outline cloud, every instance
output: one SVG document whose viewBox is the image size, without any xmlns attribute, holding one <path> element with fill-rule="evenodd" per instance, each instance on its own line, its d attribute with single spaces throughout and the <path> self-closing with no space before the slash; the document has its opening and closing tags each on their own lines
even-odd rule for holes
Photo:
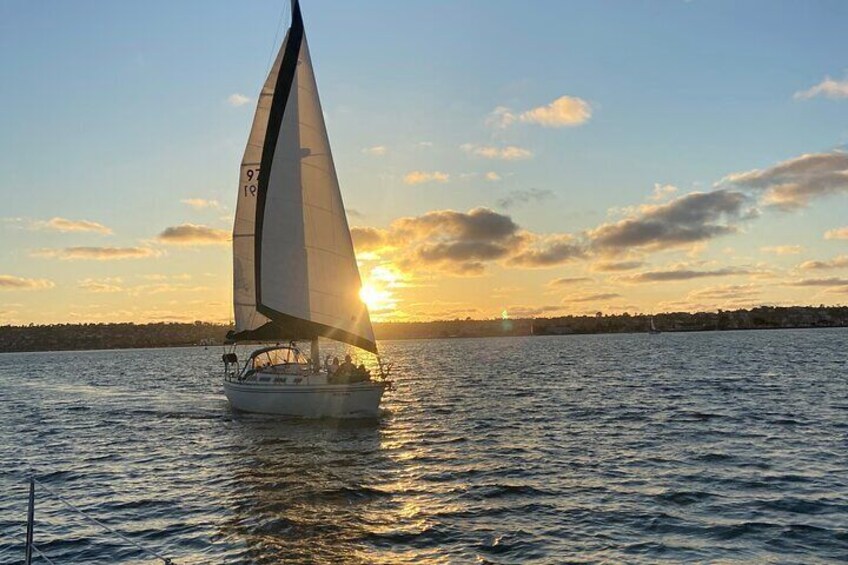
<svg viewBox="0 0 848 565">
<path fill-rule="evenodd" d="M 506 258 L 517 251 L 523 244 L 525 237 L 509 216 L 503 215 L 486 208 L 475 208 L 467 212 L 448 210 L 432 211 L 419 216 L 404 217 L 394 220 L 388 228 L 356 227 L 351 230 L 357 252 L 372 252 L 388 258 L 402 270 L 428 272 L 435 269 L 445 273 L 457 275 L 479 275 L 485 270 L 485 263 Z"/>
<path fill-rule="evenodd" d="M 502 180 L 502 178 L 498 173 L 489 171 L 491 172 L 489 172 L 485 173 L 485 179 L 492 182 L 496 182 Z"/>
<path fill-rule="evenodd" d="M 90 292 L 97 293 L 114 293 L 123 291 L 122 279 L 117 277 L 111 277 L 103 279 L 84 279 L 79 282 L 79 287 Z"/>
<path fill-rule="evenodd" d="M 687 295 L 690 300 L 736 300 L 747 299 L 760 294 L 760 289 L 756 286 L 749 283 L 744 285 L 722 285 L 693 290 Z"/>
<path fill-rule="evenodd" d="M 565 308 L 561 305 L 548 305 L 538 306 L 512 305 L 506 308 L 510 319 L 531 318 L 540 316 L 543 314 L 549 314 L 557 312 L 562 312 Z"/>
<path fill-rule="evenodd" d="M 848 192 L 848 152 L 836 150 L 828 153 L 806 154 L 779 163 L 769 168 L 731 174 L 720 181 L 718 185 L 733 186 L 763 191 L 763 202 L 768 205 L 789 211 L 807 206 L 813 199 L 829 195 Z"/>
<path fill-rule="evenodd" d="M 187 223 L 177 226 L 169 227 L 164 230 L 157 236 L 157 240 L 164 244 L 185 245 L 195 245 L 226 244 L 232 239 L 229 231 L 206 226 Z"/>
<path fill-rule="evenodd" d="M 36 290 L 47 289 L 55 287 L 55 283 L 49 280 L 45 279 L 24 278 L 11 275 L 0 275 L 0 290 Z"/>
<path fill-rule="evenodd" d="M 657 202 L 665 200 L 670 197 L 674 195 L 677 191 L 677 187 L 670 185 L 664 185 L 657 183 L 655 183 L 653 191 L 650 197 L 649 196 L 650 200 Z"/>
<path fill-rule="evenodd" d="M 562 96 L 549 104 L 528 110 L 520 114 L 518 119 L 522 122 L 541 125 L 545 127 L 567 127 L 580 125 L 591 119 L 592 111 L 590 105 L 584 100 L 578 97 Z"/>
<path fill-rule="evenodd" d="M 33 221 L 31 224 L 31 229 L 48 230 L 65 233 L 76 232 L 90 232 L 104 234 L 108 235 L 113 233 L 111 229 L 99 223 L 86 220 L 72 220 L 59 217 L 55 217 L 45 221 Z"/>
<path fill-rule="evenodd" d="M 796 92 L 793 97 L 797 100 L 805 100 L 819 96 L 823 96 L 832 99 L 848 98 L 848 79 L 842 81 L 838 81 L 826 76 L 824 80 L 806 90 Z"/>
<path fill-rule="evenodd" d="M 592 110 L 590 104 L 579 97 L 567 96 L 561 96 L 549 104 L 530 109 L 519 113 L 512 112 L 509 108 L 502 106 L 497 107 L 486 119 L 486 125 L 498 128 L 505 128 L 515 123 L 523 123 L 540 125 L 544 127 L 554 128 L 578 126 L 588 121 L 592 115 Z"/>
<path fill-rule="evenodd" d="M 631 261 L 623 261 L 601 262 L 595 264 L 591 267 L 593 271 L 604 272 L 617 272 L 631 270 L 639 268 L 645 264 L 644 261 L 635 260 Z"/>
<path fill-rule="evenodd" d="M 230 95 L 227 99 L 227 103 L 234 107 L 239 107 L 247 104 L 251 102 L 250 98 L 242 94 L 235 93 Z"/>
<path fill-rule="evenodd" d="M 431 182 L 445 183 L 449 181 L 449 174 L 436 171 L 432 172 L 418 171 L 411 171 L 404 176 L 404 182 L 410 185 L 414 185 Z"/>
<path fill-rule="evenodd" d="M 357 252 L 366 252 L 380 249 L 388 246 L 387 241 L 387 237 L 385 231 L 377 228 L 369 227 L 357 227 L 355 226 L 351 228 L 351 234 L 354 245 Z"/>
<path fill-rule="evenodd" d="M 593 294 L 585 295 L 564 299 L 563 302 L 568 303 L 576 303 L 595 302 L 609 300 L 622 297 L 617 293 L 597 293 Z"/>
<path fill-rule="evenodd" d="M 220 203 L 216 200 L 212 200 L 200 198 L 190 198 L 188 199 L 182 199 L 180 202 L 189 206 L 196 209 L 206 209 L 210 208 L 215 209 L 220 209 Z"/>
<path fill-rule="evenodd" d="M 827 278 L 811 279 L 813 278 L 802 279 L 788 283 L 789 286 L 802 287 L 834 287 L 848 285 L 848 279 L 831 277 Z"/>
<path fill-rule="evenodd" d="M 520 160 L 532 158 L 532 152 L 527 149 L 515 146 L 509 145 L 502 147 L 489 146 L 467 143 L 460 146 L 460 149 L 470 155 L 491 159 L 504 160 Z"/>
<path fill-rule="evenodd" d="M 803 270 L 824 270 L 833 269 L 848 268 L 848 255 L 841 255 L 830 260 L 824 261 L 813 260 L 804 262 L 799 265 L 799 268 Z"/>
<path fill-rule="evenodd" d="M 588 277 L 562 277 L 560 278 L 554 279 L 548 282 L 548 286 L 552 287 L 563 286 L 569 286 L 593 281 Z"/>
<path fill-rule="evenodd" d="M 376 145 L 378 146 L 374 146 L 362 149 L 362 153 L 367 155 L 376 156 L 385 156 L 388 150 L 386 146 L 380 145 Z"/>
<path fill-rule="evenodd" d="M 780 246 L 768 246 L 759 248 L 764 252 L 779 255 L 792 255 L 802 253 L 803 247 L 799 245 L 782 245 Z"/>
<path fill-rule="evenodd" d="M 362 218 L 366 217 L 366 214 L 356 209 L 350 208 L 345 208 L 345 211 L 348 217 L 361 219 Z"/>
<path fill-rule="evenodd" d="M 585 256 L 585 248 L 573 236 L 566 234 L 546 235 L 542 236 L 526 234 L 526 239 L 530 244 L 508 259 L 507 264 L 511 266 L 517 266 L 529 268 L 545 268 L 560 265 Z"/>
<path fill-rule="evenodd" d="M 692 192 L 663 204 L 641 205 L 629 217 L 617 222 L 604 224 L 588 232 L 592 247 L 598 251 L 616 253 L 632 249 L 661 250 L 706 241 L 719 236 L 735 233 L 737 229 L 733 223 L 752 217 L 756 214 L 756 210 L 747 206 L 750 200 L 744 193 L 724 189 L 711 192 Z"/>
<path fill-rule="evenodd" d="M 497 206 L 504 209 L 509 209 L 515 206 L 531 202 L 541 202 L 550 199 L 554 197 L 554 193 L 551 190 L 530 188 L 526 190 L 518 190 L 512 191 L 496 201 Z"/>
<path fill-rule="evenodd" d="M 848 239 L 848 226 L 829 230 L 824 234 L 824 239 L 829 240 L 837 240 Z"/>
<path fill-rule="evenodd" d="M 622 282 L 642 283 L 657 282 L 673 282 L 704 278 L 742 275 L 751 274 L 751 270 L 743 268 L 730 267 L 720 268 L 721 269 L 707 270 L 678 269 L 668 270 L 650 271 L 619 278 Z"/>
<path fill-rule="evenodd" d="M 97 260 L 102 261 L 132 259 L 140 259 L 158 257 L 162 255 L 161 251 L 148 247 L 65 247 L 67 248 L 49 249 L 40 249 L 32 252 L 32 256 L 43 258 L 53 258 L 63 260 Z"/>
</svg>

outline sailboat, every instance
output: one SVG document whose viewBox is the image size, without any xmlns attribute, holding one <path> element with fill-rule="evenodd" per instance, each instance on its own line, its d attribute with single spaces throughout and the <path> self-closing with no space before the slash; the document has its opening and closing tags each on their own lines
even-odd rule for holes
<svg viewBox="0 0 848 565">
<path fill-rule="evenodd" d="M 650 317 L 650 324 L 649 333 L 652 334 L 659 334 L 662 332 L 656 328 L 654 321 L 654 317 L 652 314 Z"/>
<path fill-rule="evenodd" d="M 320 365 L 319 338 L 327 338 L 377 354 L 377 346 L 367 307 L 360 298 L 361 281 L 324 121 L 298 0 L 292 0 L 292 22 L 260 94 L 241 167 L 233 234 L 233 268 L 235 328 L 227 337 L 231 349 L 222 356 L 225 365 L 224 390 L 231 405 L 239 411 L 306 417 L 377 417 L 382 395 L 391 385 L 387 378 L 391 368 L 378 359 L 378 376 L 346 366 L 330 375 L 332 368 Z M 254 350 L 242 364 L 234 350 L 239 343 L 274 344 Z M 297 341 L 311 341 L 309 356 L 299 348 Z"/>
</svg>

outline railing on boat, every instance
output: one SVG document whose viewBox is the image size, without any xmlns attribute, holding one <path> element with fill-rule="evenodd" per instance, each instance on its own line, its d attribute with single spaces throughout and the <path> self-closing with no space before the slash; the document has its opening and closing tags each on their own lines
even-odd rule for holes
<svg viewBox="0 0 848 565">
<path fill-rule="evenodd" d="M 153 550 L 143 546 L 120 532 L 89 515 L 33 476 L 29 476 L 29 497 L 27 521 L 25 565 L 32 565 L 33 552 L 50 564 L 55 564 L 34 542 L 36 484 L 45 492 L 68 508 L 76 512 L 89 521 L 119 538 L 126 543 L 136 548 L 150 557 L 159 560 L 165 565 L 176 565 L 174 561 Z"/>
</svg>

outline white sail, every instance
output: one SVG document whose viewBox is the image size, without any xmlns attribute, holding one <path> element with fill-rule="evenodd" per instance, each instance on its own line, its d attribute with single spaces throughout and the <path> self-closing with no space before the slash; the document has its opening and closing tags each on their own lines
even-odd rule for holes
<svg viewBox="0 0 848 565">
<path fill-rule="evenodd" d="M 261 155 L 255 198 L 249 180 L 251 143 L 256 143 L 252 133 L 242 170 L 242 183 L 234 239 L 237 332 L 252 331 L 266 338 L 310 339 L 325 336 L 376 351 L 373 331 L 367 309 L 359 297 L 361 283 L 319 99 L 311 61 L 298 6 L 294 3 L 292 27 L 265 86 L 271 86 L 272 96 L 260 98 L 254 128 L 262 113 L 268 117 L 259 146 L 254 147 Z M 249 230 L 255 237 L 238 237 Z M 254 225 L 249 226 L 252 205 Z M 251 282 L 254 287 L 253 296 L 247 288 Z M 270 97 L 270 106 L 262 101 Z M 239 307 L 243 309 L 240 324 Z M 241 202 L 252 197 L 254 202 Z"/>
<path fill-rule="evenodd" d="M 264 146 L 270 110 L 280 67 L 284 54 L 287 37 L 286 37 L 259 95 L 251 129 L 241 164 L 239 186 L 233 232 L 233 277 L 234 291 L 233 295 L 236 333 L 254 330 L 269 322 L 269 319 L 257 311 L 254 255 L 255 241 L 256 206 L 260 165 Z"/>
</svg>

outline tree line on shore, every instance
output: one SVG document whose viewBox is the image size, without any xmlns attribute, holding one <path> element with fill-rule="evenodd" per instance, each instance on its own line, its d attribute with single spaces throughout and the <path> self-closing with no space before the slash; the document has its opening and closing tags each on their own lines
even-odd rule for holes
<svg viewBox="0 0 848 565">
<path fill-rule="evenodd" d="M 0 326 L 0 352 L 142 348 L 208 345 L 220 345 L 233 326 L 197 321 L 192 323 L 165 322 L 144 324 L 124 323 L 100 323 Z M 377 339 L 426 339 L 441 338 L 648 332 L 651 315 L 622 313 L 608 316 L 600 312 L 591 316 L 571 316 L 540 318 L 474 320 L 470 318 L 427 322 L 386 322 L 374 324 Z M 776 307 L 762 306 L 757 308 L 726 311 L 688 313 L 684 312 L 664 313 L 653 316 L 656 329 L 662 332 L 711 331 L 753 329 L 848 327 L 848 306 L 808 306 Z"/>
</svg>

